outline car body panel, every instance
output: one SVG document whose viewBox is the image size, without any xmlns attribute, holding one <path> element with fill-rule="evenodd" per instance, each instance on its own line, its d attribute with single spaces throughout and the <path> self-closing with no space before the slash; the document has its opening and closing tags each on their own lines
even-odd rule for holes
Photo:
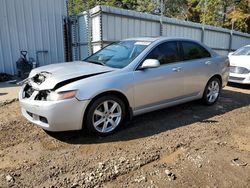
<svg viewBox="0 0 250 188">
<path fill-rule="evenodd" d="M 131 72 L 119 71 L 119 70 L 114 72 L 110 72 L 85 79 L 79 80 L 70 84 L 68 84 L 56 90 L 58 92 L 72 90 L 78 90 L 76 97 L 79 100 L 90 100 L 103 93 L 109 91 L 114 91 L 122 93 L 128 100 L 130 104 L 130 106 L 134 106 L 133 89 L 133 72 Z M 81 86 L 79 89 L 79 85 Z"/>
<path fill-rule="evenodd" d="M 157 68 L 142 70 L 138 70 L 134 71 L 134 102 L 135 106 L 134 107 L 135 110 L 141 109 L 145 106 L 152 105 L 160 101 L 162 101 L 177 97 L 180 97 L 184 95 L 184 90 L 183 92 L 184 84 L 184 78 L 182 72 L 176 72 L 172 70 L 176 67 L 180 66 L 181 63 L 175 63 L 167 65 L 161 66 Z"/>
<path fill-rule="evenodd" d="M 210 58 L 206 58 L 204 59 L 200 59 L 193 61 L 188 61 L 184 63 L 183 64 L 182 69 L 184 81 L 184 90 L 185 94 L 189 95 L 193 93 L 198 93 L 196 94 L 202 93 L 204 89 L 204 84 L 205 86 L 207 82 L 209 77 L 214 74 L 214 73 L 216 69 L 216 64 L 215 62 L 210 60 Z M 210 64 L 205 64 L 208 63 Z"/>
</svg>

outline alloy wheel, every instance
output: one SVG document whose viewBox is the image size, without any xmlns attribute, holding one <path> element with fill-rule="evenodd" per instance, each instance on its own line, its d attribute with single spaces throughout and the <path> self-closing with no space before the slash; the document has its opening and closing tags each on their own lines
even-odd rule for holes
<svg viewBox="0 0 250 188">
<path fill-rule="evenodd" d="M 108 133 L 112 131 L 118 126 L 121 121 L 122 117 L 122 109 L 120 105 L 120 104 L 113 100 L 107 100 L 98 105 L 97 107 L 94 111 L 93 115 L 92 120 L 93 125 L 96 130 L 97 131 L 101 133 Z"/>
<path fill-rule="evenodd" d="M 220 90 L 220 86 L 218 82 L 215 80 L 214 80 L 211 82 L 210 83 L 207 90 L 207 94 L 206 96 L 209 103 L 212 103 L 216 101 L 219 95 Z"/>
</svg>

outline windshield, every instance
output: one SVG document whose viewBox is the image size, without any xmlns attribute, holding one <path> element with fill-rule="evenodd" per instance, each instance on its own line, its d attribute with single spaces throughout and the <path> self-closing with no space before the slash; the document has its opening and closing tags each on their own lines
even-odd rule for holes
<svg viewBox="0 0 250 188">
<path fill-rule="evenodd" d="M 126 66 L 142 52 L 150 43 L 151 42 L 141 41 L 136 41 L 133 40 L 129 41 L 123 41 L 114 43 L 102 49 L 84 60 L 85 61 L 92 63 L 99 64 L 115 68 L 122 68 Z"/>
<path fill-rule="evenodd" d="M 232 54 L 234 55 L 250 55 L 250 46 L 246 46 L 241 48 L 240 48 L 236 51 Z"/>
</svg>

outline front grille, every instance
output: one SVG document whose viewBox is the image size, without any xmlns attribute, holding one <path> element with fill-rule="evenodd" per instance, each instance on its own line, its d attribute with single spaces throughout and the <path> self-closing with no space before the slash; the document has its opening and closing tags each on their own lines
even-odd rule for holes
<svg viewBox="0 0 250 188">
<path fill-rule="evenodd" d="M 38 91 L 38 90 L 33 88 L 32 85 L 31 86 L 28 82 L 24 88 L 23 93 L 23 98 L 30 98 L 35 91 L 36 91 L 36 95 L 34 96 L 34 100 L 40 100 L 44 101 L 47 100 L 47 97 L 49 93 L 49 91 L 47 90 Z"/>
<path fill-rule="evenodd" d="M 35 98 L 35 100 L 40 100 L 45 101 L 46 100 L 49 93 L 49 91 L 45 90 L 43 91 L 39 91 L 39 92 Z"/>
<path fill-rule="evenodd" d="M 46 100 L 47 96 L 49 92 L 47 91 L 39 91 L 39 85 L 40 85 L 45 81 L 47 77 L 49 77 L 51 73 L 43 71 L 44 72 L 39 73 L 32 77 L 33 78 L 28 79 L 28 81 L 25 86 L 23 92 L 23 98 L 30 98 L 35 91 L 36 91 L 36 96 L 34 96 L 34 100 Z"/>
<path fill-rule="evenodd" d="M 35 90 L 28 84 L 27 84 L 24 89 L 24 98 L 30 98 L 33 93 Z"/>
<path fill-rule="evenodd" d="M 232 80 L 239 81 L 243 81 L 245 78 L 236 77 L 230 76 L 229 79 Z"/>
</svg>

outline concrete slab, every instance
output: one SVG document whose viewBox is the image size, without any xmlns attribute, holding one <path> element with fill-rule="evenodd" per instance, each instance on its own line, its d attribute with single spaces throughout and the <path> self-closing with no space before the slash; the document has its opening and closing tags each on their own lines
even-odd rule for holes
<svg viewBox="0 0 250 188">
<path fill-rule="evenodd" d="M 18 93 L 20 89 L 20 86 L 18 86 L 15 84 L 9 84 L 4 82 L 0 82 L 0 102 L 8 101 L 13 100 L 18 98 Z"/>
</svg>

